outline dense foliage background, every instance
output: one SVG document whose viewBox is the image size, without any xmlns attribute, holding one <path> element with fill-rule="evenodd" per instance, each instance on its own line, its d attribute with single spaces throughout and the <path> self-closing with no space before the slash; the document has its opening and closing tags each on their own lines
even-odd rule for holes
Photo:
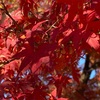
<svg viewBox="0 0 100 100">
<path fill-rule="evenodd" d="M 0 0 L 0 100 L 99 100 L 100 98 L 100 40 L 100 9 L 99 11 L 100 4 L 100 0 Z M 91 73 L 94 69 L 96 73 L 94 78 L 90 79 Z M 81 59 L 85 60 L 85 65 L 84 63 L 81 67 L 79 61 Z"/>
</svg>

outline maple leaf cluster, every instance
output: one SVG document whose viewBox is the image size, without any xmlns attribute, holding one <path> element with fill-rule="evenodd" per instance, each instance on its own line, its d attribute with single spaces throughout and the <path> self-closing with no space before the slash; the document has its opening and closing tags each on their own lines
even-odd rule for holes
<svg viewBox="0 0 100 100">
<path fill-rule="evenodd" d="M 100 49 L 100 13 L 99 9 L 100 5 L 100 0 L 1 0 L 0 3 L 0 100 L 59 100 L 81 100 L 79 99 L 85 100 L 89 99 L 94 100 L 97 98 L 96 100 L 100 97 L 100 93 L 99 92 L 100 90 L 96 84 L 100 84 L 99 80 L 100 75 L 99 68 L 98 73 L 95 78 L 87 83 L 83 83 L 83 77 L 81 77 L 86 71 L 82 74 L 81 70 L 77 67 L 79 60 L 87 54 L 92 55 L 90 58 L 90 63 L 94 68 L 95 59 L 99 61 Z M 100 61 L 95 64 L 100 65 Z"/>
</svg>

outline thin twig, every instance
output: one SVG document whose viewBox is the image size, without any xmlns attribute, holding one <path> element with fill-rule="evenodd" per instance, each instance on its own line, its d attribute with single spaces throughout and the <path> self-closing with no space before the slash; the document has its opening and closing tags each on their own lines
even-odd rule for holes
<svg viewBox="0 0 100 100">
<path fill-rule="evenodd" d="M 17 23 L 12 17 L 9 13 L 3 1 L 3 0 L 1 2 L 2 6 L 3 5 L 5 13 L 7 14 L 5 15 L 8 15 L 13 22 L 14 24 L 18 24 Z"/>
<path fill-rule="evenodd" d="M 55 26 L 58 21 L 57 21 L 53 23 L 45 33 L 46 33 L 52 29 L 53 28 L 58 28 Z"/>
<path fill-rule="evenodd" d="M 8 60 L 6 61 L 0 62 L 0 67 L 1 67 L 11 62 L 12 61 L 16 60 L 14 59 L 10 59 L 12 60 Z"/>
</svg>

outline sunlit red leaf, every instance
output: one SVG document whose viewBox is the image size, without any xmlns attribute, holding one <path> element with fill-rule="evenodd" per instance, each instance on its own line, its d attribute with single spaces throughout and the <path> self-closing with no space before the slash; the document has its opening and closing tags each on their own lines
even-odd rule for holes
<svg viewBox="0 0 100 100">
<path fill-rule="evenodd" d="M 33 33 L 36 29 L 37 30 L 38 27 L 42 24 L 48 21 L 49 20 L 46 20 L 39 22 L 35 25 L 32 27 L 32 28 Z"/>
<path fill-rule="evenodd" d="M 87 59 L 84 57 L 86 54 L 90 54 L 90 62 L 89 67 L 91 71 L 95 69 L 91 67 L 96 63 L 96 66 L 100 66 L 97 62 L 99 62 L 100 54 L 100 13 L 99 8 L 100 4 L 100 0 L 1 0 L 0 9 L 0 100 L 4 100 L 8 99 L 15 100 L 56 100 L 72 100 L 77 99 L 77 100 L 81 99 L 83 100 L 88 99 L 92 100 L 100 98 L 99 79 L 99 74 L 92 79 L 88 79 L 88 82 L 84 84 L 79 81 L 83 72 L 84 68 L 80 68 L 80 72 L 78 67 L 77 67 L 79 59 L 82 58 Z M 99 67 L 98 68 L 96 72 L 99 72 Z"/>
<path fill-rule="evenodd" d="M 93 32 L 89 38 L 88 38 L 86 42 L 92 47 L 96 50 L 98 50 L 100 47 L 100 40 L 99 35 L 97 35 L 94 33 Z"/>
</svg>

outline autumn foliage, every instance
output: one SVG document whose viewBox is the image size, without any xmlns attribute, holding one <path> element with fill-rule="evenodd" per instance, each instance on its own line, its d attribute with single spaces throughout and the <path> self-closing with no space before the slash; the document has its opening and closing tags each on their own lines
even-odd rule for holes
<svg viewBox="0 0 100 100">
<path fill-rule="evenodd" d="M 100 64 L 100 0 L 0 0 L 0 100 L 99 100 L 100 96 L 100 72 L 99 68 Z M 90 75 L 93 70 L 96 70 L 96 74 L 94 78 L 90 80 Z M 79 61 L 82 57 L 85 61 L 84 66 L 79 66 Z"/>
</svg>

